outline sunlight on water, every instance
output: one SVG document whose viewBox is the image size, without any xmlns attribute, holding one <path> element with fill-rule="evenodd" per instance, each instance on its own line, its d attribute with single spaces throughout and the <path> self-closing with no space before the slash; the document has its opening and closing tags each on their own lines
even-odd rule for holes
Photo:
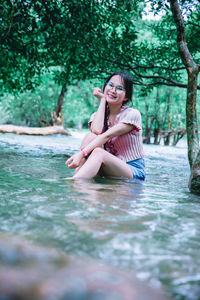
<svg viewBox="0 0 200 300">
<path fill-rule="evenodd" d="M 100 178 L 93 180 L 79 180 L 75 182 L 65 178 L 72 176 L 73 171 L 68 169 L 65 165 L 66 158 L 79 148 L 82 134 L 72 131 L 72 137 L 61 136 L 41 137 L 19 136 L 12 134 L 0 134 L 0 141 L 0 184 L 1 202 L 0 217 L 1 231 L 19 234 L 39 243 L 59 248 L 67 253 L 82 256 L 89 256 L 118 267 L 136 271 L 138 278 L 148 280 L 149 285 L 163 288 L 175 299 L 199 299 L 200 291 L 200 257 L 199 253 L 200 245 L 200 197 L 190 194 L 187 187 L 189 172 L 186 147 L 184 143 L 174 147 L 145 145 L 147 178 L 144 184 L 138 181 Z"/>
</svg>

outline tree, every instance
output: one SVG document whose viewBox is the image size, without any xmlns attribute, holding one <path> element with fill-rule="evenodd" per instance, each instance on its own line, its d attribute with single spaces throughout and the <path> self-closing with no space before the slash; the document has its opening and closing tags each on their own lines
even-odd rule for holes
<svg viewBox="0 0 200 300">
<path fill-rule="evenodd" d="M 183 16 L 179 5 L 177 0 L 170 0 L 170 4 L 177 30 L 177 46 L 179 50 L 180 56 L 185 67 L 187 71 L 188 77 L 187 99 L 186 106 L 186 126 L 187 130 L 188 152 L 188 156 L 191 169 L 191 173 L 189 185 L 191 191 L 195 193 L 200 194 L 200 153 L 199 138 L 197 122 L 197 110 L 196 108 L 198 75 L 200 71 L 200 65 L 195 60 L 187 45 L 186 35 L 186 31 Z"/>
<path fill-rule="evenodd" d="M 0 5 L 0 22 L 1 20 L 0 35 L 1 42 L 0 51 L 0 63 L 1 67 L 0 74 L 0 87 L 1 93 L 6 92 L 15 93 L 33 89 L 40 84 L 40 76 L 45 69 L 47 62 L 51 59 L 45 55 L 44 42 L 44 36 L 42 31 L 41 33 L 41 25 L 39 15 L 39 11 L 35 10 L 33 6 L 37 6 L 40 1 L 18 0 L 4 0 Z"/>
<path fill-rule="evenodd" d="M 200 194 L 200 155 L 199 138 L 197 120 L 197 89 L 200 89 L 198 85 L 198 75 L 200 71 L 200 65 L 198 62 L 200 58 L 198 53 L 200 45 L 198 37 L 200 33 L 200 23 L 199 25 L 200 10 L 194 8 L 199 8 L 200 5 L 198 1 L 191 1 L 183 0 L 185 1 L 171 0 L 167 1 L 153 0 L 151 2 L 152 7 L 157 6 L 157 11 L 164 9 L 167 13 L 171 9 L 174 23 L 176 27 L 176 42 L 179 55 L 175 64 L 173 53 L 167 61 L 172 71 L 172 66 L 176 66 L 173 71 L 178 71 L 184 68 L 187 72 L 187 84 L 177 83 L 173 80 L 164 76 L 159 77 L 167 81 L 162 84 L 175 85 L 182 87 L 187 87 L 186 114 L 186 124 L 188 148 L 188 157 L 191 170 L 191 174 L 189 184 L 189 188 L 193 193 Z M 187 38 L 192 31 L 195 36 Z M 173 27 L 171 33 L 175 39 Z M 183 65 L 183 68 L 180 63 L 180 61 Z M 167 15 L 164 19 L 169 17 Z"/>
<path fill-rule="evenodd" d="M 197 193 L 199 189 L 200 157 L 198 139 L 196 108 L 196 92 L 200 88 L 197 84 L 199 68 L 197 61 L 199 60 L 200 11 L 193 8 L 199 8 L 199 1 L 182 0 L 178 2 L 174 0 L 149 0 L 153 10 L 158 11 L 163 9 L 166 13 L 159 22 L 145 23 L 140 17 L 143 6 L 139 5 L 144 1 L 136 0 L 111 0 L 107 1 L 85 0 L 60 1 L 56 0 L 25 0 L 14 1 L 4 0 L 0 17 L 1 25 L 0 37 L 2 41 L 0 56 L 0 62 L 2 66 L 0 73 L 0 87 L 4 90 L 15 91 L 19 90 L 32 89 L 38 84 L 39 78 L 44 69 L 55 68 L 55 80 L 62 86 L 61 96 L 56 111 L 56 117 L 60 117 L 64 93 L 68 86 L 76 81 L 97 76 L 104 76 L 119 67 L 128 70 L 132 73 L 135 84 L 150 89 L 154 86 L 159 86 L 163 85 L 183 88 L 188 90 L 187 101 L 187 125 L 189 158 L 191 173 L 190 190 Z M 137 37 L 140 33 L 140 24 L 152 25 L 153 33 L 153 38 L 151 43 L 142 40 L 138 42 Z M 188 46 L 186 42 L 186 35 L 191 32 L 198 38 L 187 38 Z M 186 72 L 188 76 L 188 83 L 184 82 Z M 178 36 L 178 50 L 176 43 L 176 36 Z"/>
<path fill-rule="evenodd" d="M 72 0 L 68 1 L 48 0 L 21 0 L 17 1 L 3 0 L 2 8 L 0 18 L 2 24 L 0 35 L 2 42 L 1 48 L 0 61 L 2 66 L 0 74 L 0 86 L 2 91 L 16 92 L 34 88 L 39 81 L 41 73 L 48 68 L 54 67 L 55 71 L 55 79 L 62 87 L 60 96 L 55 111 L 53 121 L 54 122 L 60 118 L 62 110 L 62 102 L 67 87 L 75 81 L 88 78 L 92 78 L 96 76 L 102 76 L 113 69 L 113 63 L 109 61 L 110 51 L 117 53 L 120 48 L 126 49 L 124 41 L 126 41 L 126 45 L 133 44 L 136 37 L 132 19 L 133 7 L 136 12 L 137 4 L 141 1 L 119 0 L 100 1 L 92 0 Z M 130 22 L 130 28 L 126 25 Z"/>
<path fill-rule="evenodd" d="M 162 18 L 160 22 L 152 23 L 155 35 L 155 39 L 150 45 L 145 41 L 140 43 L 140 47 L 135 47 L 135 54 L 129 51 L 125 57 L 122 52 L 114 53 L 115 57 L 111 57 L 109 61 L 113 61 L 117 65 L 125 67 L 134 74 L 134 80 L 135 84 L 148 87 L 163 85 L 183 88 L 187 88 L 186 115 L 186 123 L 188 147 L 188 157 L 191 169 L 191 175 L 189 185 L 190 190 L 194 193 L 200 194 L 200 154 L 196 104 L 197 92 L 200 87 L 198 84 L 198 75 L 200 70 L 199 55 L 200 42 L 198 37 L 200 36 L 200 5 L 199 1 L 193 0 L 194 1 L 183 0 L 178 2 L 178 0 L 152 0 L 148 1 L 151 5 L 154 12 L 164 10 L 166 14 Z M 186 36 L 192 32 L 195 37 L 191 37 L 186 40 Z M 185 72 L 187 72 L 187 83 L 182 81 L 185 77 Z"/>
<path fill-rule="evenodd" d="M 44 31 L 47 33 L 45 41 L 45 47 L 52 59 L 52 64 L 56 66 L 60 66 L 60 70 L 57 73 L 55 79 L 62 87 L 62 91 L 59 99 L 63 99 L 63 91 L 71 84 L 75 81 L 102 76 L 110 72 L 116 67 L 107 58 L 114 55 L 119 51 L 123 51 L 127 48 L 124 46 L 130 47 L 130 42 L 134 47 L 134 41 L 136 38 L 135 30 L 132 19 L 133 6 L 136 8 L 139 1 L 135 0 L 134 4 L 130 1 L 117 0 L 117 1 L 75 1 L 63 1 L 61 6 L 57 0 L 49 6 L 43 0 L 43 10 L 40 14 L 41 22 L 44 27 Z M 62 106 L 59 101 L 54 114 L 57 119 L 61 115 Z M 55 40 L 60 42 L 55 44 Z M 45 26 L 48 22 L 48 27 Z"/>
<path fill-rule="evenodd" d="M 137 49 L 137 54 L 131 57 L 129 52 L 129 59 L 120 62 L 116 60 L 119 65 L 125 66 L 131 70 L 135 76 L 135 82 L 136 84 L 148 87 L 161 85 L 174 86 L 187 89 L 186 114 L 186 123 L 188 147 L 188 157 L 191 170 L 191 175 L 189 183 L 189 188 L 193 193 L 200 194 L 200 156 L 199 139 L 197 121 L 197 111 L 196 107 L 197 91 L 200 87 L 198 84 L 198 76 L 200 69 L 199 58 L 199 52 L 200 44 L 199 40 L 200 32 L 200 5 L 199 1 L 191 1 L 183 0 L 178 2 L 178 0 L 152 0 L 148 1 L 151 5 L 154 12 L 164 10 L 166 14 L 156 26 L 153 25 L 156 30 L 156 35 L 159 39 L 149 45 L 145 42 L 141 42 L 141 47 Z M 183 83 L 184 71 L 187 71 L 187 83 Z M 195 37 L 185 38 L 192 32 Z"/>
</svg>

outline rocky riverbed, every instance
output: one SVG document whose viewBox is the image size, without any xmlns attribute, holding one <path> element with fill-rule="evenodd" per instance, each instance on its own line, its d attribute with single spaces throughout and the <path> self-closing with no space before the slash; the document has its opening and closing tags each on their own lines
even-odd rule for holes
<svg viewBox="0 0 200 300">
<path fill-rule="evenodd" d="M 20 237 L 7 235 L 0 233 L 0 299 L 13 300 L 93 300 L 103 299 L 106 300 L 134 300 L 132 299 L 162 300 L 167 299 L 161 292 L 147 287 L 147 285 L 136 278 L 135 274 L 116 269 L 112 267 L 86 257 L 79 257 L 67 256 L 58 250 L 52 248 L 42 247 Z"/>
</svg>

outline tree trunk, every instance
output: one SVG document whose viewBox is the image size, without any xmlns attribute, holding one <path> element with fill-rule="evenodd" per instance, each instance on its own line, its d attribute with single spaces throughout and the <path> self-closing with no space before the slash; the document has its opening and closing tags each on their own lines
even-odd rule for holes
<svg viewBox="0 0 200 300">
<path fill-rule="evenodd" d="M 70 135 L 62 126 L 57 126 L 39 127 L 31 127 L 19 126 L 8 124 L 9 125 L 3 124 L 1 125 L 0 126 L 0 132 L 5 133 L 13 133 L 21 135 L 42 135 L 40 136 L 52 135 L 57 134 Z"/>
<path fill-rule="evenodd" d="M 187 140 L 188 146 L 188 157 L 191 170 L 190 180 L 189 181 L 189 187 L 190 191 L 196 194 L 200 194 L 200 159 L 199 138 L 198 134 L 197 115 L 196 103 L 197 93 L 197 86 L 198 70 L 191 70 L 191 73 L 189 70 L 188 75 L 188 90 L 187 94 L 186 117 Z"/>
<path fill-rule="evenodd" d="M 177 45 L 183 64 L 184 64 L 188 74 L 187 98 L 186 107 L 186 125 L 187 135 L 188 153 L 188 157 L 191 170 L 189 185 L 190 191 L 196 194 L 200 194 L 200 152 L 198 132 L 197 119 L 196 99 L 197 97 L 197 84 L 198 74 L 200 70 L 200 65 L 196 64 L 187 46 L 185 28 L 184 20 L 177 0 L 170 0 L 170 4 L 173 16 L 177 31 Z"/>
<path fill-rule="evenodd" d="M 169 133 L 166 137 L 165 139 L 164 137 L 164 144 L 165 146 L 169 146 L 170 142 L 170 137 L 171 137 Z"/>
<path fill-rule="evenodd" d="M 170 117 L 171 109 L 171 91 L 170 88 L 167 92 L 167 101 L 166 114 L 165 114 L 168 130 L 170 132 L 172 128 L 171 127 L 171 115 Z M 166 138 L 164 140 L 164 145 L 168 146 L 170 143 L 170 134 L 168 134 Z"/>
<path fill-rule="evenodd" d="M 146 102 L 145 105 L 145 116 L 146 114 L 145 121 L 145 138 L 143 142 L 147 144 L 150 144 L 151 142 L 151 128 L 149 126 L 149 106 Z"/>
<path fill-rule="evenodd" d="M 154 129 L 154 144 L 156 145 L 160 144 L 160 138 L 159 140 L 160 133 L 160 129 L 159 124 L 158 122 L 158 127 Z"/>
<path fill-rule="evenodd" d="M 197 155 L 197 157 L 193 166 L 191 172 L 189 183 L 189 188 L 191 192 L 195 194 L 200 195 L 200 150 Z"/>
<path fill-rule="evenodd" d="M 154 118 L 155 122 L 154 135 L 154 144 L 158 145 L 159 143 L 160 126 L 159 118 L 160 106 L 160 97 L 159 88 L 157 88 L 156 98 L 155 105 L 155 120 Z"/>
<path fill-rule="evenodd" d="M 174 146 L 178 145 L 177 144 L 180 140 L 180 138 L 181 140 L 186 133 L 186 130 L 184 129 L 180 130 L 178 130 L 177 133 L 174 134 L 173 141 L 172 145 Z"/>
<path fill-rule="evenodd" d="M 197 155 L 199 151 L 199 139 L 198 135 L 197 116 L 196 100 L 197 96 L 197 87 L 198 69 L 192 68 L 194 69 L 189 70 L 188 73 L 188 86 L 187 93 L 186 114 L 186 126 L 187 132 L 188 152 L 188 157 L 191 168 L 194 166 Z"/>
<path fill-rule="evenodd" d="M 52 117 L 52 121 L 53 125 L 59 126 L 57 125 L 63 125 L 63 118 L 62 114 L 63 102 L 65 94 L 67 90 L 67 88 L 66 84 L 64 85 L 63 86 L 61 90 L 60 96 L 59 96 L 57 105 Z"/>
</svg>

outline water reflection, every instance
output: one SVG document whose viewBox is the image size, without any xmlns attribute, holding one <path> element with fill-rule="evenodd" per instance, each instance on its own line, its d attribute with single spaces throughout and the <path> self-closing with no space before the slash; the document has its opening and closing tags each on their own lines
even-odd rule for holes
<svg viewBox="0 0 200 300">
<path fill-rule="evenodd" d="M 120 204 L 121 209 L 124 205 L 128 205 L 129 201 L 132 203 L 137 201 L 142 198 L 143 191 L 144 187 L 143 183 L 138 182 L 140 181 L 133 180 L 113 178 L 112 179 L 104 178 L 95 178 L 97 179 L 90 180 L 86 179 L 72 180 L 66 182 L 73 192 L 75 191 L 84 195 L 87 200 L 91 202 L 92 205 L 104 204 L 109 205 L 114 204 Z"/>
<path fill-rule="evenodd" d="M 96 238 L 102 239 L 107 237 L 111 237 L 120 232 L 128 233 L 139 232 L 147 229 L 145 223 L 152 218 L 152 215 L 146 215 L 145 218 L 139 220 L 134 217 L 138 208 L 137 203 L 143 199 L 144 184 L 136 180 L 99 178 L 98 179 L 90 180 L 86 179 L 72 180 L 65 182 L 68 186 L 68 192 L 75 193 L 77 200 L 81 198 L 84 202 L 85 210 L 88 211 L 88 216 L 84 215 L 84 219 L 79 216 L 68 216 L 67 221 L 77 225 L 79 229 L 87 232 L 94 233 Z"/>
</svg>

